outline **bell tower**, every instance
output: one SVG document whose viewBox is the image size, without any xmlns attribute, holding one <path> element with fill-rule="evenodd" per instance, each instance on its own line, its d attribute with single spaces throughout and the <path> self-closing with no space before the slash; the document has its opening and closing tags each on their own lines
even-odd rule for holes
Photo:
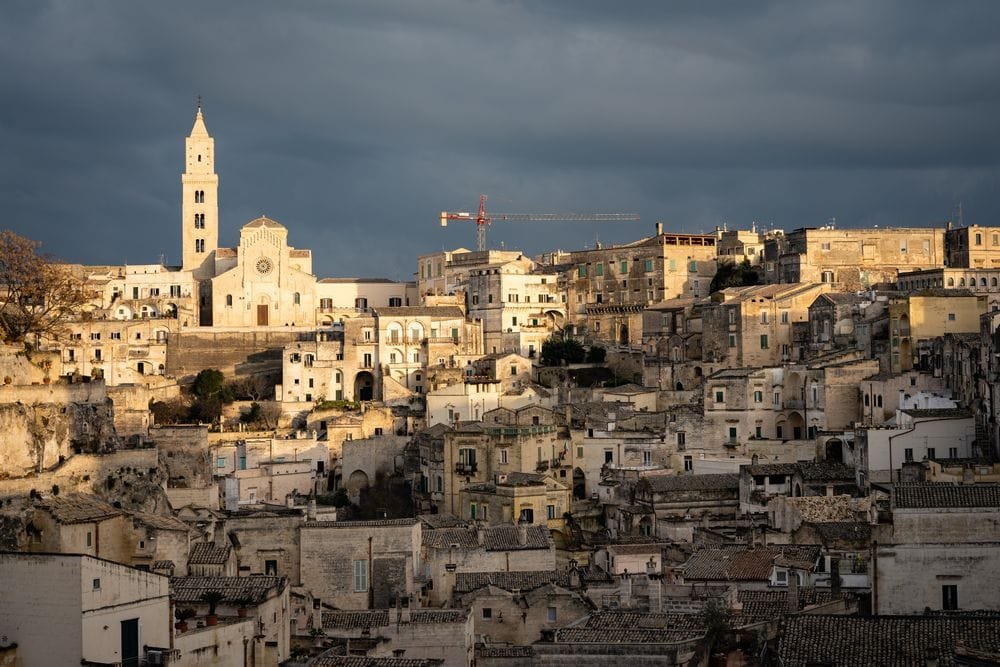
<svg viewBox="0 0 1000 667">
<path fill-rule="evenodd" d="M 218 246 L 218 177 L 214 169 L 214 139 L 209 135 L 203 119 L 201 104 L 199 99 L 195 121 L 191 131 L 185 142 L 185 171 L 182 175 L 182 242 L 183 270 L 191 270 L 196 281 L 210 281 L 215 275 L 215 252 Z"/>
</svg>

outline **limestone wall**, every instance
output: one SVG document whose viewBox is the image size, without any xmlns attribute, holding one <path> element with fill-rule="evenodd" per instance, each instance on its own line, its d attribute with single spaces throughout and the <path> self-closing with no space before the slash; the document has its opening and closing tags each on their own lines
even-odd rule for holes
<svg viewBox="0 0 1000 667">
<path fill-rule="evenodd" d="M 74 455 L 57 468 L 27 477 L 0 480 L 0 497 L 26 495 L 33 489 L 42 492 L 49 492 L 53 485 L 58 485 L 61 493 L 92 493 L 109 477 L 127 468 L 142 470 L 154 470 L 157 466 L 157 453 L 155 449 L 145 449 L 116 451 L 103 454 L 82 454 Z"/>
<path fill-rule="evenodd" d="M 280 375 L 282 367 L 282 351 L 285 345 L 295 342 L 310 339 L 313 333 L 309 331 L 294 330 L 290 326 L 288 330 L 268 329 L 218 332 L 211 329 L 186 329 L 168 339 L 167 348 L 167 373 L 184 381 L 191 379 L 201 370 L 209 368 L 219 369 L 228 376 L 241 375 L 252 373 L 275 373 Z"/>
</svg>

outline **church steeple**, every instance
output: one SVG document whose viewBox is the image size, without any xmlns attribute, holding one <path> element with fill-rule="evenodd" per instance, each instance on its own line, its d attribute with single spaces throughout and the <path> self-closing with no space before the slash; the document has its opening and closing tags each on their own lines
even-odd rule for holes
<svg viewBox="0 0 1000 667">
<path fill-rule="evenodd" d="M 195 120 L 190 133 L 185 142 L 185 171 L 182 175 L 182 239 L 183 269 L 192 271 L 196 280 L 210 280 L 214 275 L 214 255 L 218 245 L 218 178 L 214 169 L 214 141 L 206 127 L 199 97 Z"/>
</svg>

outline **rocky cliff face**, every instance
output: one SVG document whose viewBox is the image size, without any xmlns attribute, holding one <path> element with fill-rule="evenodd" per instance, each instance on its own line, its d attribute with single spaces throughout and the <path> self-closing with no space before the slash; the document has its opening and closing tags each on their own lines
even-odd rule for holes
<svg viewBox="0 0 1000 667">
<path fill-rule="evenodd" d="M 96 403 L 83 402 L 55 403 L 0 403 L 0 477 L 18 477 L 50 468 L 77 452 L 97 453 L 112 445 L 115 441 L 112 406 L 108 400 Z"/>
</svg>

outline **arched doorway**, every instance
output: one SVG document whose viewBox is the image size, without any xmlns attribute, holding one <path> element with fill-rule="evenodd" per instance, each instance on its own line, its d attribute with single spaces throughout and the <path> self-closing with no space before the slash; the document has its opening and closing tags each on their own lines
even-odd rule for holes
<svg viewBox="0 0 1000 667">
<path fill-rule="evenodd" d="M 843 445 L 841 440 L 837 438 L 832 438 L 825 443 L 826 460 L 842 463 L 843 461 Z"/>
<path fill-rule="evenodd" d="M 586 499 L 586 482 L 585 473 L 578 467 L 573 469 L 573 497 L 577 499 Z"/>
<path fill-rule="evenodd" d="M 626 324 L 622 324 L 620 328 L 619 337 L 619 343 L 624 346 L 629 345 L 629 329 Z"/>
<path fill-rule="evenodd" d="M 371 372 L 365 371 L 361 371 L 356 375 L 354 385 L 354 396 L 356 401 L 371 401 L 374 397 L 374 378 Z"/>
<path fill-rule="evenodd" d="M 354 470 L 349 476 L 345 486 L 348 493 L 352 498 L 358 496 L 362 490 L 368 488 L 369 484 L 369 479 L 367 474 L 361 470 Z"/>
<path fill-rule="evenodd" d="M 798 411 L 793 411 L 788 416 L 788 425 L 791 429 L 791 438 L 795 440 L 803 439 L 804 435 L 803 429 L 804 425 L 802 416 Z"/>
</svg>

